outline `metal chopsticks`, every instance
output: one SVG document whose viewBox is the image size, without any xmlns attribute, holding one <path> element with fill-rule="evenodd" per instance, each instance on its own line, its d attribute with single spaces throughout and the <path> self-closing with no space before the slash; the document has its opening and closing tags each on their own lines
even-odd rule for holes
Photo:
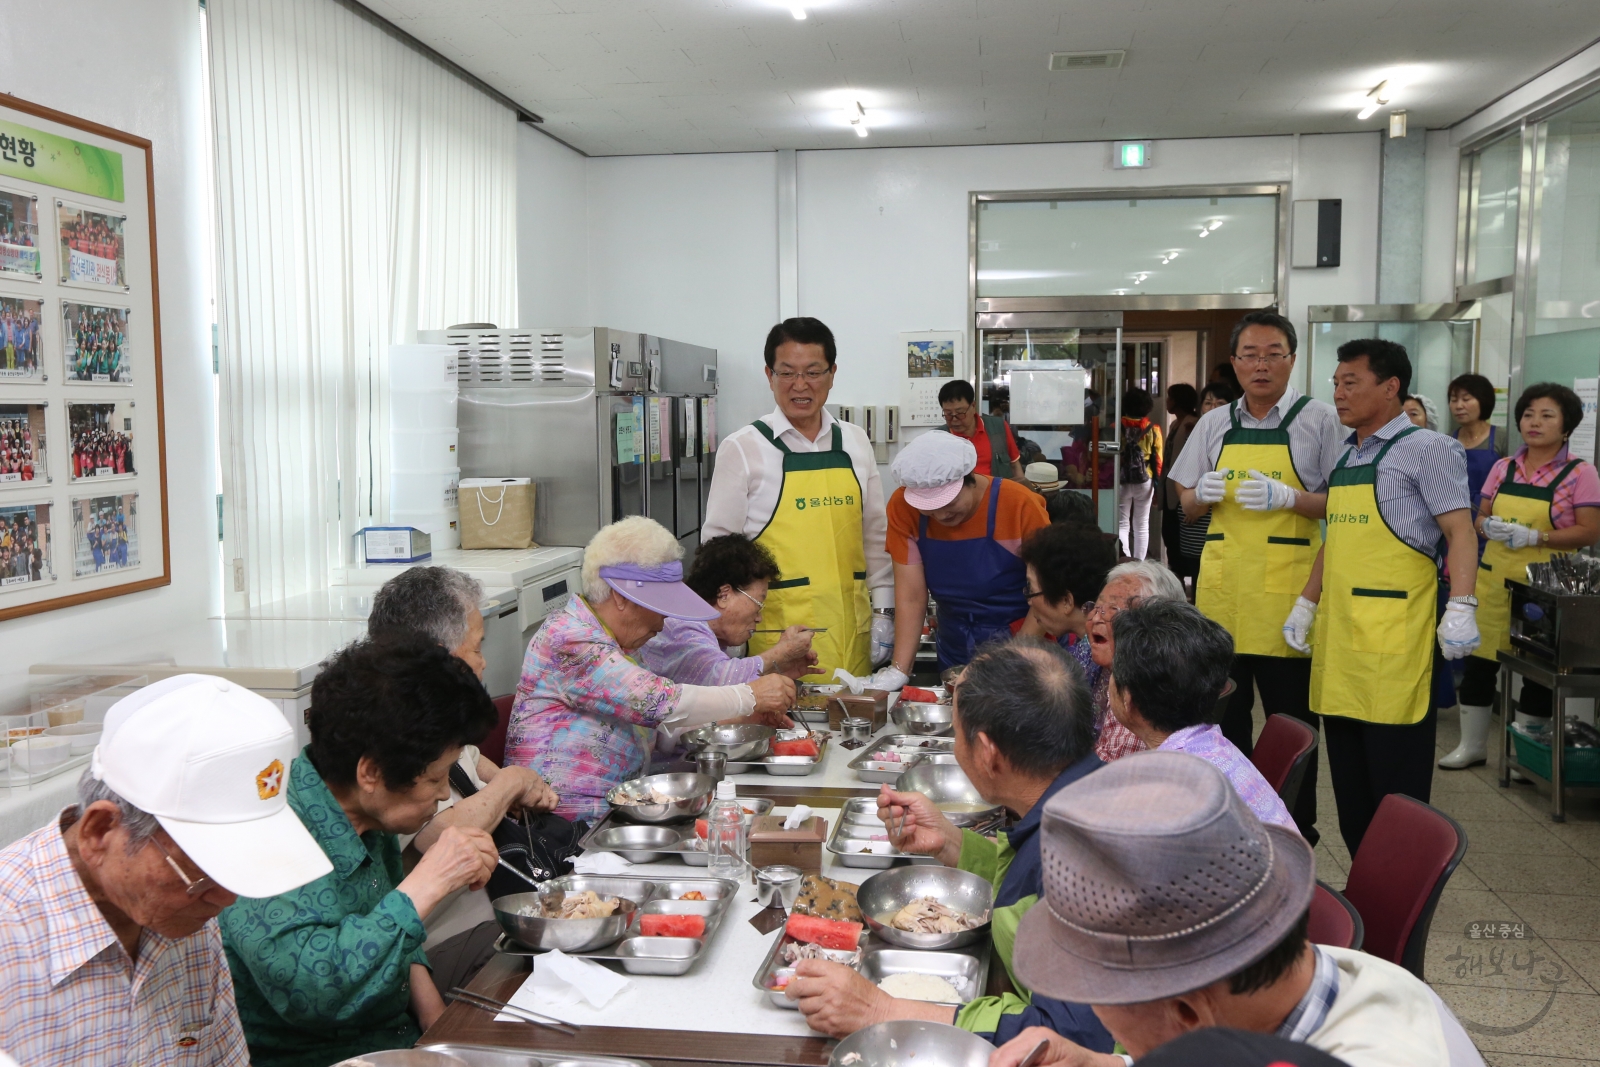
<svg viewBox="0 0 1600 1067">
<path fill-rule="evenodd" d="M 455 1000 L 486 1011 L 503 1012 L 528 1023 L 550 1029 L 568 1036 L 575 1036 L 579 1029 L 578 1025 L 533 1012 L 527 1009 L 455 986 L 445 994 L 446 999 Z"/>
</svg>

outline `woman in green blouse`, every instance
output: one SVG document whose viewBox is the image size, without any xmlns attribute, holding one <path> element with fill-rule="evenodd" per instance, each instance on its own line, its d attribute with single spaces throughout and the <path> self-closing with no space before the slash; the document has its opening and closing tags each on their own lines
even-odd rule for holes
<svg viewBox="0 0 1600 1067">
<path fill-rule="evenodd" d="M 398 835 L 418 832 L 449 793 L 448 772 L 464 745 L 478 741 L 497 721 L 492 702 L 469 667 L 429 639 L 351 646 L 331 658 L 314 682 L 308 719 L 312 740 L 289 770 L 289 804 L 333 863 L 333 873 L 278 898 L 240 900 L 219 917 L 243 1027 L 254 1067 L 317 1067 L 376 1050 L 410 1047 L 444 1009 L 422 947 L 427 935 L 422 921 L 448 896 L 462 887 L 482 888 L 495 868 L 498 854 L 491 837 L 479 829 L 451 826 L 443 832 L 408 876 L 402 874 Z"/>
</svg>

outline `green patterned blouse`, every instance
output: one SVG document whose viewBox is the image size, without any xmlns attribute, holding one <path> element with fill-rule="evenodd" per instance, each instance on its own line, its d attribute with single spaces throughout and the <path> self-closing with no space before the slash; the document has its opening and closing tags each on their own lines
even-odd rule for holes
<svg viewBox="0 0 1600 1067">
<path fill-rule="evenodd" d="M 254 1067 L 321 1067 L 369 1051 L 411 1047 L 421 1034 L 409 1009 L 411 963 L 428 964 L 422 946 L 427 933 L 409 897 L 395 888 L 403 876 L 397 836 L 375 830 L 359 836 L 304 751 L 291 766 L 288 802 L 333 863 L 333 873 L 277 898 L 239 900 L 219 917 L 240 1015 Z"/>
</svg>

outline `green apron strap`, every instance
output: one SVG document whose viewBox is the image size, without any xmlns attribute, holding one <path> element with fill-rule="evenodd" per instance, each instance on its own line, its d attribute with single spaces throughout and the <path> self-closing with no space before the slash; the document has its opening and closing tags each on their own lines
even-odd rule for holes
<svg viewBox="0 0 1600 1067">
<path fill-rule="evenodd" d="M 786 454 L 792 452 L 786 445 L 775 437 L 769 426 L 760 420 L 756 420 L 752 424 L 755 429 L 770 443 Z M 835 448 L 838 444 L 837 429 L 835 426 Z"/>
</svg>

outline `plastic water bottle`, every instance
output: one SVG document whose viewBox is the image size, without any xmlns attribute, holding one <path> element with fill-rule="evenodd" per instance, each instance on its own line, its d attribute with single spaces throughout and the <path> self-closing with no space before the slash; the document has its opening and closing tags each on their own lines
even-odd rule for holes
<svg viewBox="0 0 1600 1067">
<path fill-rule="evenodd" d="M 709 874 L 714 877 L 741 880 L 745 869 L 745 837 L 742 808 L 736 799 L 736 783 L 724 781 L 718 784 L 716 798 L 708 813 L 707 843 Z"/>
</svg>

